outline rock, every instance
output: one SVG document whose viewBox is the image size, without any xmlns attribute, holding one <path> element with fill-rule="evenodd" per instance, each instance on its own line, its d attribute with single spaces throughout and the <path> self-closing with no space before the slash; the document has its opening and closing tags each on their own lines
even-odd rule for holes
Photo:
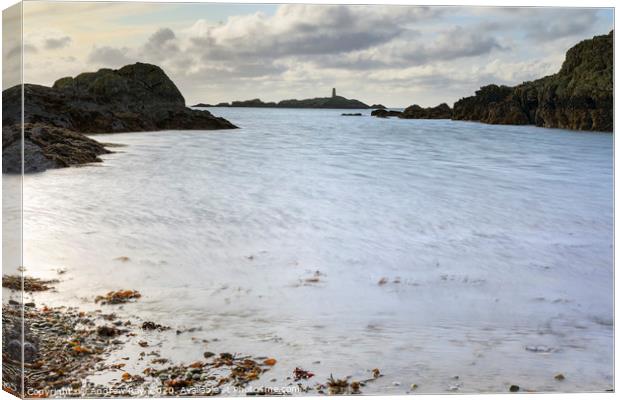
<svg viewBox="0 0 620 400">
<path fill-rule="evenodd" d="M 361 116 L 364 114 L 360 113 L 342 113 L 341 116 Z"/>
<path fill-rule="evenodd" d="M 380 104 L 374 104 L 369 107 L 369 108 L 374 109 L 386 109 L 386 107 L 384 105 Z"/>
<path fill-rule="evenodd" d="M 215 107 L 212 105 L 203 103 L 199 103 L 191 106 L 192 107 L 200 108 Z"/>
<path fill-rule="evenodd" d="M 513 87 L 493 85 L 484 86 L 472 96 L 461 99 L 455 103 L 452 118 L 456 120 L 470 120 L 493 124 L 507 124 L 522 125 L 531 124 L 542 127 L 580 130 L 613 131 L 613 30 L 606 35 L 596 36 L 591 39 L 582 41 L 567 51 L 564 63 L 558 73 Z"/>
<path fill-rule="evenodd" d="M 120 330 L 112 326 L 98 326 L 97 331 L 98 335 L 107 337 L 111 337 L 119 335 L 121 332 Z"/>
<path fill-rule="evenodd" d="M 517 385 L 512 385 L 509 387 L 509 391 L 512 392 L 516 392 L 520 391 L 520 387 Z"/>
<path fill-rule="evenodd" d="M 57 80 L 52 87 L 30 84 L 23 85 L 24 97 L 24 120 L 26 127 L 49 127 L 44 133 L 26 134 L 24 145 L 26 173 L 97 161 L 97 156 L 107 152 L 100 143 L 81 135 L 87 133 L 107 133 L 183 129 L 195 129 L 204 130 L 237 128 L 224 118 L 215 117 L 208 111 L 193 110 L 185 107 L 185 100 L 178 89 L 161 68 L 151 64 L 137 63 L 116 70 L 106 69 Z M 21 150 L 20 141 L 15 139 L 21 119 L 22 86 L 17 85 L 3 91 L 3 157 L 3 172 L 20 172 L 20 159 L 16 156 Z M 43 137 L 47 140 L 43 145 L 36 140 L 29 139 Z"/>
<path fill-rule="evenodd" d="M 439 106 L 433 107 L 423 108 L 415 104 L 406 108 L 399 118 L 408 119 L 451 119 L 452 113 L 452 109 L 445 103 L 441 103 Z"/>
<path fill-rule="evenodd" d="M 7 346 L 7 354 L 10 359 L 15 360 L 21 360 L 22 356 L 22 343 L 19 339 L 10 340 Z M 38 351 L 35 345 L 31 343 L 26 341 L 23 346 L 23 355 L 25 363 L 30 363 L 34 361 L 38 356 Z"/>
<path fill-rule="evenodd" d="M 557 374 L 554 378 L 556 380 L 561 381 L 565 380 L 565 376 L 564 375 L 560 373 L 561 374 Z"/>
<path fill-rule="evenodd" d="M 398 117 L 403 113 L 400 111 L 389 110 L 383 109 L 376 109 L 378 110 L 374 110 L 371 112 L 371 116 L 373 116 L 381 118 L 385 118 L 394 116 Z"/>
<path fill-rule="evenodd" d="M 58 168 L 81 164 L 96 162 L 102 162 L 98 155 L 111 153 L 104 145 L 77 132 L 40 123 L 25 123 L 24 128 L 24 172 L 28 173 L 44 171 L 49 168 Z M 21 134 L 19 125 L 3 126 L 3 143 L 2 154 L 3 160 L 2 173 L 21 173 Z"/>
</svg>

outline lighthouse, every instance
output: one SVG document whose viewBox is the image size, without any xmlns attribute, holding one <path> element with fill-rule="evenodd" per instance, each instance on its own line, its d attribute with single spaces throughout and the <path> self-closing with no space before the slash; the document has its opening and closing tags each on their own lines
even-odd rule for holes
<svg viewBox="0 0 620 400">
<path fill-rule="evenodd" d="M 332 96 L 330 97 L 335 98 L 336 96 L 336 88 L 332 88 Z"/>
</svg>

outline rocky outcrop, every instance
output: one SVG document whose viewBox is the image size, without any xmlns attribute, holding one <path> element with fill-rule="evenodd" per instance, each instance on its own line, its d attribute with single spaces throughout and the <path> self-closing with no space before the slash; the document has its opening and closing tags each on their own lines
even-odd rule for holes
<svg viewBox="0 0 620 400">
<path fill-rule="evenodd" d="M 609 34 L 599 36 L 580 42 L 569 50 L 559 73 L 513 87 L 493 85 L 484 86 L 472 96 L 461 99 L 454 104 L 452 119 L 477 121 L 493 124 L 509 124 L 522 125 L 531 124 L 542 127 L 602 131 L 613 131 L 613 30 Z"/>
<path fill-rule="evenodd" d="M 371 109 L 386 109 L 386 107 L 384 105 L 380 104 L 374 104 L 369 107 Z"/>
<path fill-rule="evenodd" d="M 213 105 L 204 103 L 199 103 L 191 106 L 192 107 L 201 108 L 214 107 Z"/>
<path fill-rule="evenodd" d="M 24 128 L 24 139 L 23 143 L 24 153 L 24 172 L 28 173 L 42 171 L 49 168 L 57 168 L 102 161 L 98 155 L 110 153 L 102 144 L 79 133 L 65 129 L 39 123 L 25 123 Z M 3 162 L 2 173 L 21 173 L 21 167 L 22 145 L 20 124 L 3 126 L 2 135 L 2 156 Z"/>
<path fill-rule="evenodd" d="M 175 85 L 160 68 L 154 65 L 138 63 L 117 70 L 103 69 L 93 73 L 84 73 L 77 76 L 59 79 L 52 87 L 28 84 L 24 85 L 24 122 L 44 123 L 82 133 L 105 133 L 162 130 L 173 129 L 196 129 L 203 130 L 236 128 L 233 124 L 222 118 L 215 117 L 208 111 L 191 110 L 185 107 L 185 100 Z M 19 122 L 20 112 L 20 87 L 16 86 L 3 91 L 3 126 Z"/>
<path fill-rule="evenodd" d="M 452 110 L 446 103 L 442 103 L 435 107 L 422 108 L 422 107 L 418 105 L 414 105 L 407 107 L 399 117 L 405 119 L 451 119 L 452 114 Z"/>
<path fill-rule="evenodd" d="M 371 116 L 374 116 L 379 118 L 396 117 L 400 117 L 403 113 L 400 111 L 381 109 L 376 109 L 371 112 Z"/>
<path fill-rule="evenodd" d="M 52 87 L 29 84 L 24 85 L 25 160 L 33 164 L 24 166 L 26 171 L 36 171 L 47 168 L 58 167 L 97 161 L 96 156 L 105 150 L 94 145 L 95 141 L 81 134 L 88 133 L 105 133 L 168 130 L 203 130 L 236 128 L 233 124 L 206 111 L 193 110 L 186 107 L 182 94 L 161 68 L 150 64 L 136 63 L 116 70 L 106 69 L 57 80 Z M 6 164 L 20 161 L 11 155 L 19 145 L 4 137 L 13 138 L 13 132 L 18 131 L 21 118 L 21 86 L 16 86 L 3 91 L 3 151 L 9 161 L 3 163 L 3 171 L 19 171 L 20 166 Z M 49 161 L 43 162 L 41 157 Z"/>
</svg>

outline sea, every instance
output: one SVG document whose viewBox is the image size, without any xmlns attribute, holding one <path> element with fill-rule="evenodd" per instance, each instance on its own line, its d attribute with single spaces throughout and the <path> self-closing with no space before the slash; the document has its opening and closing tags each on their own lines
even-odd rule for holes
<svg viewBox="0 0 620 400">
<path fill-rule="evenodd" d="M 164 357 L 180 363 L 201 360 L 204 350 L 276 358 L 277 364 L 254 385 L 284 386 L 297 384 L 290 379 L 296 366 L 316 374 L 309 382 L 325 382 L 328 377 L 362 380 L 372 377 L 376 367 L 383 376 L 364 385 L 363 394 L 506 392 L 511 385 L 538 392 L 613 390 L 613 139 L 612 134 L 444 120 L 378 119 L 365 110 L 211 108 L 212 113 L 226 118 L 241 128 L 235 130 L 142 132 L 92 135 L 98 141 L 116 144 L 100 163 L 26 175 L 23 181 L 24 265 L 28 276 L 62 279 L 53 292 L 25 296 L 40 305 L 103 308 L 129 318 L 139 318 L 174 327 L 171 331 L 149 333 Z M 139 290 L 143 298 L 119 307 L 94 304 L 94 297 L 119 288 Z M 127 371 L 141 371 L 147 365 L 136 355 L 144 349 L 132 344 L 114 355 L 111 363 L 131 355 Z M 19 184 L 19 177 L 4 175 L 5 187 Z M 99 380 L 112 379 L 102 371 Z M 341 116 L 359 111 L 363 116 Z"/>
</svg>

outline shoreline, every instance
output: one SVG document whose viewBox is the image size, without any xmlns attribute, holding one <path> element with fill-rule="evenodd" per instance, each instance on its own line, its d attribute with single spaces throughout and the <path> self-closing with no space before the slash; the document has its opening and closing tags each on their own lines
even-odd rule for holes
<svg viewBox="0 0 620 400">
<path fill-rule="evenodd" d="M 175 396 L 252 395 L 287 395 L 312 392 L 319 394 L 361 394 L 365 385 L 384 376 L 376 369 L 372 370 L 370 377 L 357 381 L 347 377 L 340 379 L 330 376 L 325 383 L 309 383 L 316 374 L 298 367 L 286 376 L 287 385 L 277 386 L 273 377 L 269 382 L 274 384 L 260 384 L 261 377 L 269 371 L 278 369 L 278 360 L 267 356 L 254 356 L 233 352 L 216 353 L 208 350 L 194 356 L 195 362 L 184 363 L 161 357 L 160 349 L 170 335 L 179 336 L 202 330 L 200 326 L 180 330 L 132 315 L 125 309 L 142 297 L 137 290 L 119 290 L 95 297 L 94 302 L 102 307 L 87 311 L 78 306 L 41 306 L 35 302 L 20 303 L 5 296 L 3 303 L 3 390 L 15 395 L 21 394 L 21 331 L 20 314 L 23 306 L 25 339 L 24 343 L 25 393 L 27 397 L 84 397 L 101 396 L 140 397 L 146 395 Z M 62 279 L 45 280 L 24 276 L 25 292 L 35 298 L 37 292 L 57 292 L 54 286 Z M 3 288 L 15 294 L 21 285 L 19 276 L 3 275 Z M 118 363 L 119 352 L 124 355 Z M 59 270 L 59 275 L 64 275 L 64 270 Z M 195 341 L 193 336 L 185 340 Z"/>
</svg>

